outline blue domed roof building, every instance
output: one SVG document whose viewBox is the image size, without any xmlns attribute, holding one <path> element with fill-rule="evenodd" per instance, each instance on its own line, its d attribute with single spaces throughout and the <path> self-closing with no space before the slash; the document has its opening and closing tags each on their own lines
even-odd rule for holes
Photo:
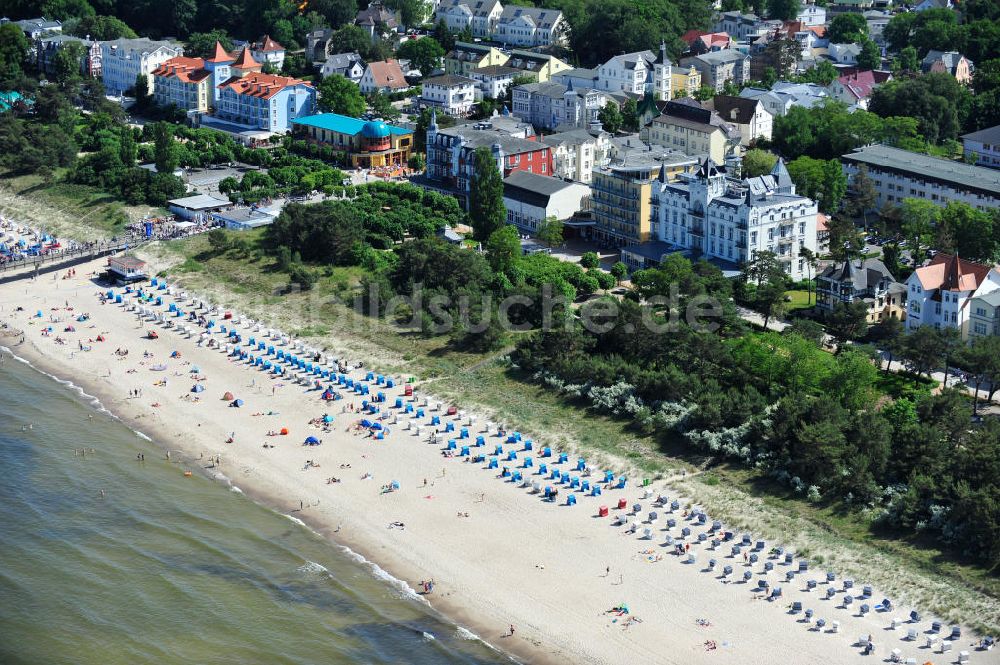
<svg viewBox="0 0 1000 665">
<path fill-rule="evenodd" d="M 361 134 L 364 138 L 375 139 L 388 138 L 391 133 L 387 124 L 383 121 L 369 121 L 363 126 Z"/>
<path fill-rule="evenodd" d="M 395 173 L 406 166 L 413 147 L 413 130 L 391 125 L 381 120 L 367 120 L 331 113 L 326 113 L 293 120 L 294 135 L 312 142 L 330 146 L 337 152 L 346 153 L 352 167 L 383 171 L 387 169 Z"/>
</svg>

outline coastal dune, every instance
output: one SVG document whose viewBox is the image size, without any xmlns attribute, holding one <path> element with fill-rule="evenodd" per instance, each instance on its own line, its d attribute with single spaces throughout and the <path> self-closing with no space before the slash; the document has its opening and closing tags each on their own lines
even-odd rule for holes
<svg viewBox="0 0 1000 665">
<path fill-rule="evenodd" d="M 227 480 L 254 498 L 300 520 L 333 541 L 351 548 L 421 593 L 421 598 L 489 643 L 523 661 L 542 663 L 851 663 L 881 661 L 895 648 L 920 663 L 955 663 L 961 650 L 971 651 L 971 663 L 1000 663 L 1000 650 L 977 652 L 968 629 L 947 654 L 924 648 L 932 616 L 889 630 L 892 618 L 906 619 L 912 607 L 858 617 L 859 603 L 877 604 L 882 595 L 842 608 L 844 591 L 825 601 L 826 583 L 805 592 L 805 579 L 826 579 L 816 568 L 785 582 L 786 571 L 798 568 L 773 559 L 774 570 L 764 575 L 765 549 L 756 565 L 745 567 L 742 555 L 731 557 L 728 542 L 712 552 L 705 543 L 691 544 L 696 563 L 687 564 L 663 540 L 688 525 L 695 535 L 708 529 L 685 520 L 681 509 L 671 515 L 651 504 L 660 492 L 696 506 L 696 497 L 675 497 L 661 480 L 644 489 L 633 476 L 624 490 L 606 490 L 600 498 L 577 493 L 577 505 L 565 506 L 566 488 L 553 503 L 467 457 L 441 455 L 450 432 L 429 443 L 431 411 L 421 420 L 421 436 L 403 428 L 409 416 L 399 413 L 386 439 L 376 440 L 355 427 L 362 398 L 340 389 L 345 399 L 324 403 L 319 390 L 267 374 L 156 323 L 143 322 L 119 304 L 101 304 L 91 273 L 104 267 L 96 263 L 77 268 L 78 277 L 49 276 L 0 286 L 0 321 L 24 332 L 24 343 L 9 335 L 0 342 L 49 373 L 74 381 L 125 421 L 151 437 L 150 455 L 171 454 L 182 483 L 185 471 L 202 472 Z M 620 498 L 643 507 L 635 522 L 656 509 L 660 519 L 631 533 L 613 524 Z M 522 449 L 484 431 L 484 417 L 470 428 L 471 439 L 486 435 L 486 446 L 472 451 L 489 455 L 498 444 L 506 451 Z M 817 630 L 788 608 L 796 600 L 840 631 Z M 554 483 L 534 474 L 541 460 L 536 449 L 533 468 L 519 469 L 524 454 L 505 465 L 544 485 Z M 783 589 L 783 597 L 770 602 L 754 590 L 762 577 Z M 371 388 L 387 394 L 383 412 L 395 413 L 394 400 L 403 395 L 399 376 L 395 389 Z M 873 635 L 874 655 L 862 657 L 858 637 Z M 328 432 L 308 423 L 325 415 L 334 418 Z M 237 409 L 221 397 L 228 392 L 244 403 Z M 434 589 L 425 595 L 419 582 L 432 580 Z M 724 565 L 733 566 L 733 576 L 719 579 Z M 319 446 L 302 445 L 310 435 L 323 441 Z M 609 517 L 597 517 L 599 505 L 611 508 Z M 191 365 L 197 365 L 202 382 L 192 380 Z M 665 530 L 667 516 L 677 520 L 676 529 Z M 714 571 L 705 570 L 710 557 L 719 562 Z M 747 569 L 753 572 L 751 584 L 741 582 Z M 908 629 L 917 629 L 917 640 L 906 640 Z M 558 467 L 570 472 L 576 457 Z M 147 330 L 156 330 L 160 339 L 146 339 Z M 653 530 L 652 540 L 642 537 L 645 527 Z M 354 370 L 354 379 L 364 379 L 365 370 Z M 381 491 L 395 480 L 399 490 Z M 286 427 L 288 435 L 268 436 Z M 418 384 L 415 399 L 426 397 Z M 625 605 L 629 613 L 609 611 Z M 190 392 L 196 382 L 204 392 Z"/>
</svg>

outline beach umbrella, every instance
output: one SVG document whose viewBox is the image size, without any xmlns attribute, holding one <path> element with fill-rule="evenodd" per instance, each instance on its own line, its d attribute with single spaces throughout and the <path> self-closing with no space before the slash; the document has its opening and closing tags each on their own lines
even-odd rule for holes
<svg viewBox="0 0 1000 665">
<path fill-rule="evenodd" d="M 192 387 L 191 392 L 194 393 L 198 393 L 202 392 L 206 389 L 205 388 L 202 384 L 196 384 Z"/>
<path fill-rule="evenodd" d="M 279 432 L 281 436 L 282 435 L 287 435 L 290 433 L 289 432 L 288 428 L 284 427 L 282 427 Z"/>
<path fill-rule="evenodd" d="M 332 423 L 333 421 L 333 417 L 329 415 L 324 415 L 323 418 L 323 422 L 326 423 Z"/>
<path fill-rule="evenodd" d="M 234 400 L 234 394 L 228 391 L 226 392 L 225 392 L 222 398 L 224 400 Z"/>
<path fill-rule="evenodd" d="M 314 436 L 310 436 L 305 439 L 304 443 L 307 445 L 317 445 L 320 443 L 318 439 Z"/>
<path fill-rule="evenodd" d="M 230 404 L 233 406 L 238 408 L 242 406 L 244 403 L 242 399 L 236 399 Z"/>
</svg>

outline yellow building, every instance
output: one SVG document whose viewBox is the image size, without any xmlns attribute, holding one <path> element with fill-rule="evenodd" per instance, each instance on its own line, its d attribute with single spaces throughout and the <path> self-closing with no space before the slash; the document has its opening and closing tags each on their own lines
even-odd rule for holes
<svg viewBox="0 0 1000 665">
<path fill-rule="evenodd" d="M 549 82 L 554 74 L 573 68 L 569 64 L 550 55 L 521 50 L 513 50 L 503 64 L 508 67 L 516 68 L 521 71 L 521 76 L 533 77 L 539 83 Z"/>
<path fill-rule="evenodd" d="M 478 44 L 462 42 L 456 42 L 453 50 L 448 53 L 445 58 L 445 70 L 447 74 L 467 76 L 476 68 L 497 65 L 503 65 L 507 60 L 509 56 L 495 47 L 485 46 Z"/>
<path fill-rule="evenodd" d="M 151 84 L 153 88 L 153 99 L 157 105 L 166 107 L 172 105 L 182 110 L 207 113 L 213 97 L 210 86 L 212 81 L 211 72 L 205 68 L 205 61 L 200 58 L 174 57 L 164 62 L 151 72 Z"/>
<path fill-rule="evenodd" d="M 675 97 L 680 96 L 680 91 L 685 91 L 688 96 L 692 96 L 701 88 L 701 74 L 697 69 L 692 66 L 685 72 L 681 66 L 674 68 L 671 75 L 672 83 L 672 87 Z"/>
<path fill-rule="evenodd" d="M 665 104 L 661 115 L 653 119 L 649 127 L 643 130 L 646 139 L 651 143 L 680 151 L 690 155 L 708 155 L 715 163 L 724 164 L 728 155 L 736 153 L 740 146 L 741 136 L 738 127 L 722 120 L 717 113 L 703 107 L 692 98 L 682 98 Z"/>
<path fill-rule="evenodd" d="M 593 170 L 591 189 L 591 212 L 595 222 L 594 239 L 615 246 L 621 246 L 649 241 L 652 233 L 652 181 L 659 175 L 660 164 L 649 163 L 639 166 L 610 166 Z"/>
<path fill-rule="evenodd" d="M 366 121 L 351 117 L 330 113 L 325 113 L 292 120 L 294 133 L 296 137 L 331 146 L 336 151 L 346 153 L 353 168 L 363 168 L 404 167 L 409 159 L 413 145 L 413 135 L 412 130 L 390 125 L 381 121 Z"/>
<path fill-rule="evenodd" d="M 521 50 L 515 50 L 505 53 L 494 47 L 464 42 L 456 42 L 454 49 L 445 56 L 445 73 L 470 77 L 474 69 L 490 66 L 505 66 L 519 70 L 518 76 L 527 76 L 538 82 L 548 82 L 554 74 L 573 68 L 569 64 L 550 55 Z"/>
</svg>

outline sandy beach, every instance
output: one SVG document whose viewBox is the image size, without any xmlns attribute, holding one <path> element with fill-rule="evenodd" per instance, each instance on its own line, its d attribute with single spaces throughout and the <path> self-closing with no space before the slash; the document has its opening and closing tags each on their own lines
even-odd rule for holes
<svg viewBox="0 0 1000 665">
<path fill-rule="evenodd" d="M 488 642 L 528 663 L 851 663 L 885 661 L 894 648 L 918 663 L 952 663 L 966 650 L 972 663 L 1000 663 L 1000 649 L 977 651 L 967 628 L 946 653 L 927 647 L 932 616 L 909 623 L 910 605 L 861 615 L 859 606 L 876 604 L 884 597 L 876 587 L 871 599 L 860 598 L 864 579 L 845 592 L 840 577 L 828 585 L 822 566 L 785 578 L 800 562 L 769 557 L 770 541 L 752 565 L 730 551 L 743 534 L 710 550 L 712 515 L 704 525 L 690 518 L 696 497 L 676 497 L 661 480 L 645 488 L 631 475 L 625 489 L 608 489 L 596 498 L 536 474 L 541 463 L 594 483 L 603 480 L 603 468 L 592 469 L 589 477 L 576 472 L 576 455 L 562 463 L 542 458 L 538 443 L 532 452 L 484 430 L 485 417 L 456 419 L 430 408 L 436 400 L 416 385 L 413 398 L 403 395 L 406 377 L 396 377 L 393 389 L 367 382 L 372 393 L 385 392 L 388 435 L 378 440 L 356 426 L 363 397 L 338 386 L 345 399 L 324 402 L 321 390 L 250 367 L 249 363 L 199 343 L 201 328 L 190 338 L 157 322 L 142 321 L 120 304 L 101 304 L 103 289 L 91 280 L 99 263 L 79 266 L 74 277 L 57 274 L 0 286 L 0 321 L 24 332 L 24 342 L 15 336 L 0 337 L 0 343 L 45 371 L 78 384 L 126 422 L 152 438 L 149 455 L 170 455 L 178 464 L 177 483 L 185 482 L 184 471 L 224 478 L 258 500 L 304 522 L 334 542 L 351 548 L 421 593 L 420 581 L 434 580 L 433 591 L 419 596 Z M 529 486 L 499 476 L 504 465 L 531 481 L 559 488 L 557 500 L 547 502 Z M 664 543 L 668 535 L 679 539 L 686 526 L 693 564 Z M 397 398 L 420 409 L 426 397 L 425 418 L 415 419 L 394 406 Z M 429 442 L 432 415 L 456 429 Z M 498 444 L 504 449 L 497 470 L 471 458 L 483 453 L 488 461 Z M 459 440 L 454 456 L 444 456 L 444 447 L 465 426 L 470 440 Z M 636 532 L 614 523 L 639 503 L 641 511 L 630 518 Z M 660 493 L 680 501 L 678 510 L 652 505 Z M 768 601 L 756 583 L 764 578 L 782 597 Z M 473 445 L 477 436 L 485 436 L 485 445 L 459 457 L 461 445 Z M 873 655 L 863 657 L 859 638 L 873 636 Z M 243 350 L 254 329 L 238 324 Z M 790 607 L 796 602 L 815 613 L 810 621 Z M 149 308 L 164 313 L 173 299 L 159 290 L 164 304 Z M 332 416 L 329 432 L 311 421 Z M 366 379 L 367 368 L 349 374 L 355 382 Z M 226 336 L 217 331 L 209 337 L 224 345 Z M 232 323 L 217 316 L 215 331 Z M 533 457 L 533 467 L 521 468 L 525 455 Z M 600 505 L 610 508 L 608 517 L 597 517 Z M 722 567 L 731 565 L 734 572 L 723 579 Z M 321 445 L 302 445 L 312 435 Z M 510 451 L 517 451 L 517 460 L 504 461 Z M 190 312 L 190 297 L 178 306 Z M 394 480 L 400 489 L 382 492 Z M 288 435 L 268 436 L 286 427 Z M 609 611 L 626 605 L 629 613 Z M 145 338 L 154 329 L 159 339 Z"/>
</svg>

